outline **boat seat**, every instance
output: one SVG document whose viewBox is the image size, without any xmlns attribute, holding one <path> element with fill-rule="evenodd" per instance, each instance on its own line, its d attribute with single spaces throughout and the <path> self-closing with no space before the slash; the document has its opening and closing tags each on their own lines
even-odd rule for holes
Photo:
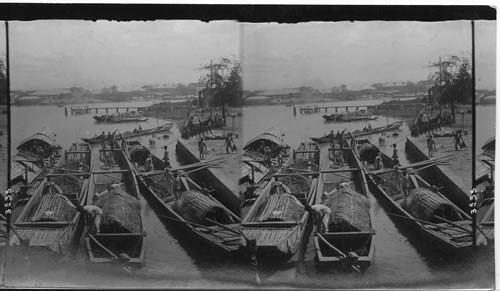
<svg viewBox="0 0 500 291">
<path fill-rule="evenodd" d="M 307 201 L 307 197 L 305 193 L 292 193 L 293 196 L 297 198 L 297 200 L 303 204 L 305 204 Z"/>
</svg>

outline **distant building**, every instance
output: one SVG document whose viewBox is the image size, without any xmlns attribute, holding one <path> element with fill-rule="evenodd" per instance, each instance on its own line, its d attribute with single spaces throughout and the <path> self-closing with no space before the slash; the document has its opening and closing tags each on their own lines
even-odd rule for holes
<svg viewBox="0 0 500 291">
<path fill-rule="evenodd" d="M 295 88 L 286 88 L 282 89 L 279 89 L 267 90 L 257 93 L 257 96 L 264 96 L 272 98 L 276 98 L 285 99 L 295 97 L 300 95 L 300 93 L 299 89 Z"/>
<path fill-rule="evenodd" d="M 17 105 L 34 105 L 41 104 L 43 100 L 41 97 L 37 96 L 30 96 L 32 95 L 28 96 L 18 97 L 14 99 L 14 104 Z"/>
</svg>

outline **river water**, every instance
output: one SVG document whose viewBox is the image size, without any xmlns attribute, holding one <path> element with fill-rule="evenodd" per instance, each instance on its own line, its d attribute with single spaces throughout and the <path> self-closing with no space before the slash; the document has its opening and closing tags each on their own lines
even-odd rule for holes
<svg viewBox="0 0 500 291">
<path fill-rule="evenodd" d="M 316 270 L 313 261 L 314 253 L 310 243 L 306 245 L 303 258 L 297 266 L 260 267 L 256 270 L 243 260 L 217 257 L 202 246 L 187 240 L 182 232 L 177 231 L 141 198 L 143 219 L 147 236 L 145 240 L 146 253 L 145 266 L 130 273 L 126 272 L 118 265 L 106 265 L 90 264 L 82 241 L 67 255 L 62 257 L 47 251 L 10 246 L 7 251 L 5 278 L 5 286 L 28 287 L 54 287 L 58 286 L 136 288 L 249 288 L 256 287 L 256 276 L 260 278 L 264 286 L 294 287 L 345 288 L 445 287 L 466 288 L 485 288 L 493 286 L 493 252 L 489 250 L 480 250 L 458 256 L 446 257 L 429 251 L 419 237 L 388 215 L 385 209 L 374 196 L 370 194 L 371 211 L 373 216 L 373 225 L 377 233 L 375 237 L 376 250 L 374 264 L 362 275 L 333 272 L 321 273 Z M 90 137 L 101 132 L 133 130 L 137 125 L 133 123 L 113 125 L 95 123 L 90 115 L 64 115 L 64 108 L 52 106 L 28 107 L 12 107 L 12 139 L 13 153 L 20 140 L 45 127 L 49 127 L 57 133 L 57 141 L 66 148 L 73 142 L 83 137 Z M 334 130 L 341 130 L 346 127 L 350 130 L 362 128 L 368 122 L 358 122 L 337 124 L 324 122 L 320 114 L 300 115 L 293 116 L 292 107 L 276 106 L 245 107 L 243 113 L 243 142 L 273 126 L 284 130 L 286 142 L 294 148 L 302 140 Z M 401 153 L 404 152 L 404 138 L 409 133 L 406 127 L 398 131 L 398 136 L 389 136 L 384 149 L 390 152 L 389 145 L 396 142 Z M 155 140 L 159 156 L 161 146 L 172 142 L 179 134 L 178 128 L 174 127 L 168 137 Z M 375 121 L 369 121 L 372 127 L 384 125 L 395 120 L 391 118 L 381 117 Z M 151 119 L 140 124 L 146 129 L 161 124 L 163 120 Z M 175 166 L 175 142 L 169 146 L 172 161 Z M 367 101 L 341 103 L 345 105 L 367 104 Z M 402 163 L 406 162 L 403 154 L 401 154 Z M 374 104 L 381 101 L 369 100 Z M 148 142 L 148 136 L 142 142 Z"/>
<path fill-rule="evenodd" d="M 481 148 L 487 140 L 494 136 L 496 131 L 496 105 L 477 105 L 476 108 L 476 154 L 480 154 L 482 152 Z"/>
<path fill-rule="evenodd" d="M 484 288 L 493 286 L 494 276 L 494 255 L 492 250 L 478 250 L 468 254 L 452 256 L 444 256 L 429 250 L 425 242 L 406 225 L 394 220 L 387 212 L 385 203 L 380 203 L 372 193 L 369 194 L 373 226 L 376 231 L 375 240 L 375 259 L 373 265 L 362 275 L 346 274 L 341 272 L 329 273 L 320 273 L 316 271 L 314 264 L 314 249 L 310 240 L 306 247 L 304 259 L 299 265 L 292 285 L 301 287 L 344 288 L 396 288 L 400 287 L 409 288 L 433 287 L 448 288 Z M 395 121 L 393 118 L 381 117 L 374 121 L 361 121 L 345 123 L 325 122 L 321 116 L 325 113 L 305 114 L 299 114 L 293 115 L 293 107 L 277 106 L 244 107 L 243 114 L 243 143 L 273 126 L 279 128 L 285 133 L 285 142 L 293 147 L 297 147 L 300 142 L 316 136 L 346 128 L 351 131 L 362 128 L 370 123 L 373 128 Z M 392 152 L 390 147 L 393 143 L 397 143 L 402 164 L 408 163 L 404 153 L 405 137 L 409 135 L 408 125 L 404 124 L 401 129 L 397 131 L 397 137 L 390 134 L 381 150 L 390 156 Z M 364 100 L 360 101 L 341 102 L 342 105 L 376 105 L 384 100 Z M 372 143 L 378 145 L 378 135 L 369 136 Z M 341 103 L 319 103 L 318 106 L 337 106 Z M 333 113 L 335 109 L 329 109 L 327 114 Z M 283 269 L 278 273 L 287 274 Z M 469 180 L 473 177 L 463 177 Z M 273 275 L 269 276 L 274 281 Z"/>
</svg>

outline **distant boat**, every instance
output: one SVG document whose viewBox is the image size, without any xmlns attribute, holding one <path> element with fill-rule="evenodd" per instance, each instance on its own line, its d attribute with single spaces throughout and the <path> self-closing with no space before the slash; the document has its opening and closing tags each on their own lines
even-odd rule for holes
<svg viewBox="0 0 500 291">
<path fill-rule="evenodd" d="M 97 122 L 120 123 L 127 122 L 141 122 L 146 121 L 149 119 L 144 117 L 142 112 L 140 111 L 137 112 L 133 111 L 132 112 L 122 113 L 114 115 L 105 115 L 97 116 L 97 115 L 93 117 Z"/>
<path fill-rule="evenodd" d="M 135 130 L 131 132 L 129 131 L 123 133 L 122 136 L 127 139 L 127 138 L 131 138 L 141 136 L 153 134 L 157 134 L 163 132 L 168 131 L 172 128 L 174 124 L 170 122 L 157 127 L 143 130 L 139 131 Z M 98 136 L 96 136 L 92 138 L 82 138 L 82 141 L 87 142 L 91 144 L 96 144 L 102 142 L 102 140 L 106 138 L 107 137 Z M 114 135 L 115 140 L 117 140 L 121 137 L 118 135 Z"/>
<path fill-rule="evenodd" d="M 383 126 L 364 131 L 362 130 L 357 130 L 350 133 L 354 137 L 358 137 L 387 131 L 399 129 L 403 123 L 402 121 L 397 121 L 390 124 Z M 311 140 L 312 140 L 319 143 L 324 143 L 331 142 L 332 137 L 331 132 L 330 134 L 324 135 L 320 137 L 312 137 Z M 344 134 L 343 137 L 345 138 L 349 138 L 349 134 Z"/>
</svg>

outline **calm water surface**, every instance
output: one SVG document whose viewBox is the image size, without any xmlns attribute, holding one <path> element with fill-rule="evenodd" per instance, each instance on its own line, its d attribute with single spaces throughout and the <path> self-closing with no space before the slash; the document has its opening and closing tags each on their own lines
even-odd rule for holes
<svg viewBox="0 0 500 291">
<path fill-rule="evenodd" d="M 81 241 L 70 254 L 63 257 L 48 252 L 32 249 L 28 250 L 17 247 L 9 247 L 6 261 L 5 284 L 9 286 L 59 286 L 140 287 L 243 288 L 256 287 L 256 275 L 260 278 L 264 286 L 273 287 L 363 288 L 404 287 L 484 287 L 491 287 L 493 283 L 493 252 L 484 250 L 451 257 L 446 257 L 428 251 L 425 243 L 404 225 L 387 215 L 386 208 L 370 193 L 371 210 L 373 217 L 373 225 L 376 231 L 375 241 L 376 249 L 374 264 L 362 275 L 333 272 L 319 273 L 313 263 L 314 251 L 310 242 L 305 245 L 303 258 L 297 266 L 260 267 L 256 270 L 243 261 L 215 256 L 201 246 L 189 241 L 166 221 L 161 219 L 161 214 L 154 211 L 145 200 L 141 198 L 144 223 L 147 233 L 145 266 L 129 274 L 116 265 L 104 265 L 90 264 Z M 90 137 L 103 131 L 114 131 L 117 127 L 121 131 L 132 130 L 138 124 L 96 124 L 90 115 L 64 116 L 64 108 L 45 106 L 41 107 L 12 107 L 12 146 L 16 147 L 20 140 L 44 127 L 49 127 L 57 133 L 57 141 L 66 148 L 73 142 L 83 137 Z M 364 121 L 338 124 L 324 122 L 320 114 L 300 115 L 294 116 L 291 107 L 277 106 L 244 107 L 243 142 L 273 126 L 284 130 L 286 142 L 294 148 L 302 140 L 334 130 L 359 129 L 368 124 Z M 406 127 L 398 131 L 398 135 L 388 138 L 385 150 L 389 152 L 389 144 L 398 143 L 399 152 L 404 152 L 404 139 L 408 132 Z M 156 140 L 156 147 L 160 156 L 160 147 L 171 142 L 179 133 L 175 127 L 170 134 L 171 138 Z M 381 117 L 375 121 L 370 121 L 372 127 L 384 125 L 395 120 L 390 118 Z M 145 129 L 161 124 L 163 120 L 150 119 L 140 125 Z M 351 105 L 368 103 L 366 101 L 342 103 Z M 173 142 L 169 148 L 174 158 L 175 147 Z M 369 100 L 374 104 L 381 101 Z M 143 141 L 147 142 L 148 136 Z"/>
<path fill-rule="evenodd" d="M 477 118 L 476 127 L 476 154 L 480 154 L 482 152 L 481 148 L 487 140 L 494 136 L 495 136 L 496 124 L 496 105 L 476 105 L 476 120 Z"/>
</svg>

